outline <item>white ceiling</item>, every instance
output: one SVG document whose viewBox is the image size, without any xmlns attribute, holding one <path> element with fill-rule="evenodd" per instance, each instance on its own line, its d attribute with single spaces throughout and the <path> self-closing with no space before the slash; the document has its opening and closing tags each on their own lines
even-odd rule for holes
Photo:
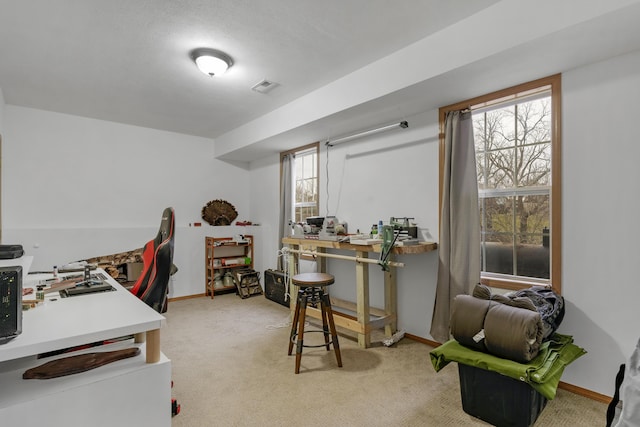
<svg viewBox="0 0 640 427">
<path fill-rule="evenodd" d="M 440 106 L 496 89 L 640 48 L 640 1 L 622 0 L 540 0 L 533 2 L 522 0 L 324 0 L 253 0 L 0 0 L 0 85 L 6 104 L 42 109 L 211 138 L 219 139 L 227 160 L 248 161 L 291 143 L 301 145 L 314 132 L 326 132 L 328 121 L 336 132 L 392 117 L 401 103 L 404 116 Z M 364 101 L 337 106 L 323 117 L 312 117 L 298 125 L 260 135 L 251 132 L 248 124 L 263 125 L 274 111 L 286 111 L 314 92 L 337 98 L 328 88 L 334 81 L 357 78 L 389 58 L 406 59 L 410 46 L 430 46 L 425 42 L 447 31 L 451 33 L 475 25 L 474 33 L 487 41 L 472 40 L 476 46 L 488 45 L 480 57 L 462 50 L 457 63 L 436 68 L 450 59 L 443 53 L 426 52 L 416 68 L 429 65 L 433 69 L 392 89 Z M 225 51 L 236 64 L 223 76 L 210 78 L 199 72 L 188 55 L 196 47 L 209 47 Z M 262 95 L 249 89 L 264 78 L 279 83 L 271 92 Z M 501 33 L 497 27 L 512 24 L 509 34 Z M 279 147 L 267 142 L 279 134 Z M 236 140 L 246 141 L 244 148 L 233 147 Z"/>
<path fill-rule="evenodd" d="M 274 0 L 262 1 L 232 0 L 0 0 L 0 83 L 6 103 L 214 138 L 471 14 L 497 0 L 405 0 L 397 2 L 386 0 Z M 189 57 L 189 51 L 199 47 L 217 48 L 230 55 L 236 63 L 223 77 L 210 78 L 199 72 Z M 280 84 L 268 94 L 260 94 L 249 89 L 264 78 Z"/>
</svg>

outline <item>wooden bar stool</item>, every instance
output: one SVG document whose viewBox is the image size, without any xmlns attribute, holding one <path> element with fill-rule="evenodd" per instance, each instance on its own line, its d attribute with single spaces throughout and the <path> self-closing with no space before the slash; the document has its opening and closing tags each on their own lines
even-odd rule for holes
<svg viewBox="0 0 640 427">
<path fill-rule="evenodd" d="M 298 374 L 300 370 L 300 365 L 303 347 L 326 347 L 327 351 L 331 350 L 329 345 L 333 344 L 338 366 L 342 368 L 342 363 L 338 339 L 334 322 L 332 309 L 329 296 L 325 291 L 325 287 L 334 283 L 334 276 L 324 273 L 302 273 L 292 277 L 293 284 L 299 287 L 290 336 L 288 355 L 292 354 L 294 342 L 296 345 L 296 356 L 295 373 Z M 306 331 L 309 332 L 323 332 L 325 344 L 317 345 L 304 345 L 304 328 L 307 305 L 316 307 L 319 303 L 323 327 L 323 331 Z M 329 336 L 331 333 L 331 340 Z"/>
</svg>

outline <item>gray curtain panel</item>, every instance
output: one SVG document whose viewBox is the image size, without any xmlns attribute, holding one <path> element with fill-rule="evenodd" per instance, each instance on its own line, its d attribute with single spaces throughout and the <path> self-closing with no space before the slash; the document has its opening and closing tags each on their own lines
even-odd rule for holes
<svg viewBox="0 0 640 427">
<path fill-rule="evenodd" d="M 450 339 L 450 322 L 453 300 L 458 294 L 469 294 L 473 288 L 480 280 L 480 226 L 476 164 L 471 112 L 452 111 L 446 114 L 445 123 L 444 168 L 443 173 L 442 204 L 440 220 L 439 257 L 438 278 L 430 334 L 437 341 L 443 343 Z"/>
<path fill-rule="evenodd" d="M 280 215 L 278 241 L 278 247 L 282 247 L 282 238 L 283 238 L 289 235 L 289 223 L 291 219 L 293 201 L 292 200 L 292 174 L 295 156 L 294 154 L 286 154 L 282 160 L 282 173 L 280 193 Z M 283 270 L 284 268 L 282 257 L 278 255 L 277 264 L 279 270 Z"/>
</svg>

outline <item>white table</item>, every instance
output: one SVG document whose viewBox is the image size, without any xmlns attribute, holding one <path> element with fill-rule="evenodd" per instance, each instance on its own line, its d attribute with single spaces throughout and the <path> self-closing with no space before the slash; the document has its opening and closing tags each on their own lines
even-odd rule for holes
<svg viewBox="0 0 640 427">
<path fill-rule="evenodd" d="M 47 294 L 45 302 L 23 313 L 23 333 L 0 347 L 0 424 L 10 426 L 58 426 L 85 426 L 142 425 L 171 426 L 171 363 L 160 351 L 159 333 L 165 317 L 149 307 L 101 270 L 97 271 L 107 277 L 114 291 L 60 298 L 56 293 Z M 38 354 L 134 334 L 135 339 L 88 349 L 82 352 L 108 351 L 137 346 L 142 350 L 140 355 L 119 361 L 82 373 L 46 380 L 23 380 L 22 375 L 25 370 L 69 354 L 42 359 L 35 358 Z M 24 287 L 34 286 L 46 275 L 30 276 Z M 34 294 L 27 298 L 36 298 Z"/>
</svg>

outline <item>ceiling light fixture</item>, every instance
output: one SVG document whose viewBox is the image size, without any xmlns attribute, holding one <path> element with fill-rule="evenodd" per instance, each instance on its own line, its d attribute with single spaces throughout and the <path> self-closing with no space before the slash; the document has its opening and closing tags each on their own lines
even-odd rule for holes
<svg viewBox="0 0 640 427">
<path fill-rule="evenodd" d="M 215 76 L 219 76 L 225 73 L 229 67 L 233 66 L 233 61 L 230 56 L 218 50 L 207 48 L 199 48 L 191 51 L 191 57 L 202 72 L 212 77 Z"/>
</svg>

